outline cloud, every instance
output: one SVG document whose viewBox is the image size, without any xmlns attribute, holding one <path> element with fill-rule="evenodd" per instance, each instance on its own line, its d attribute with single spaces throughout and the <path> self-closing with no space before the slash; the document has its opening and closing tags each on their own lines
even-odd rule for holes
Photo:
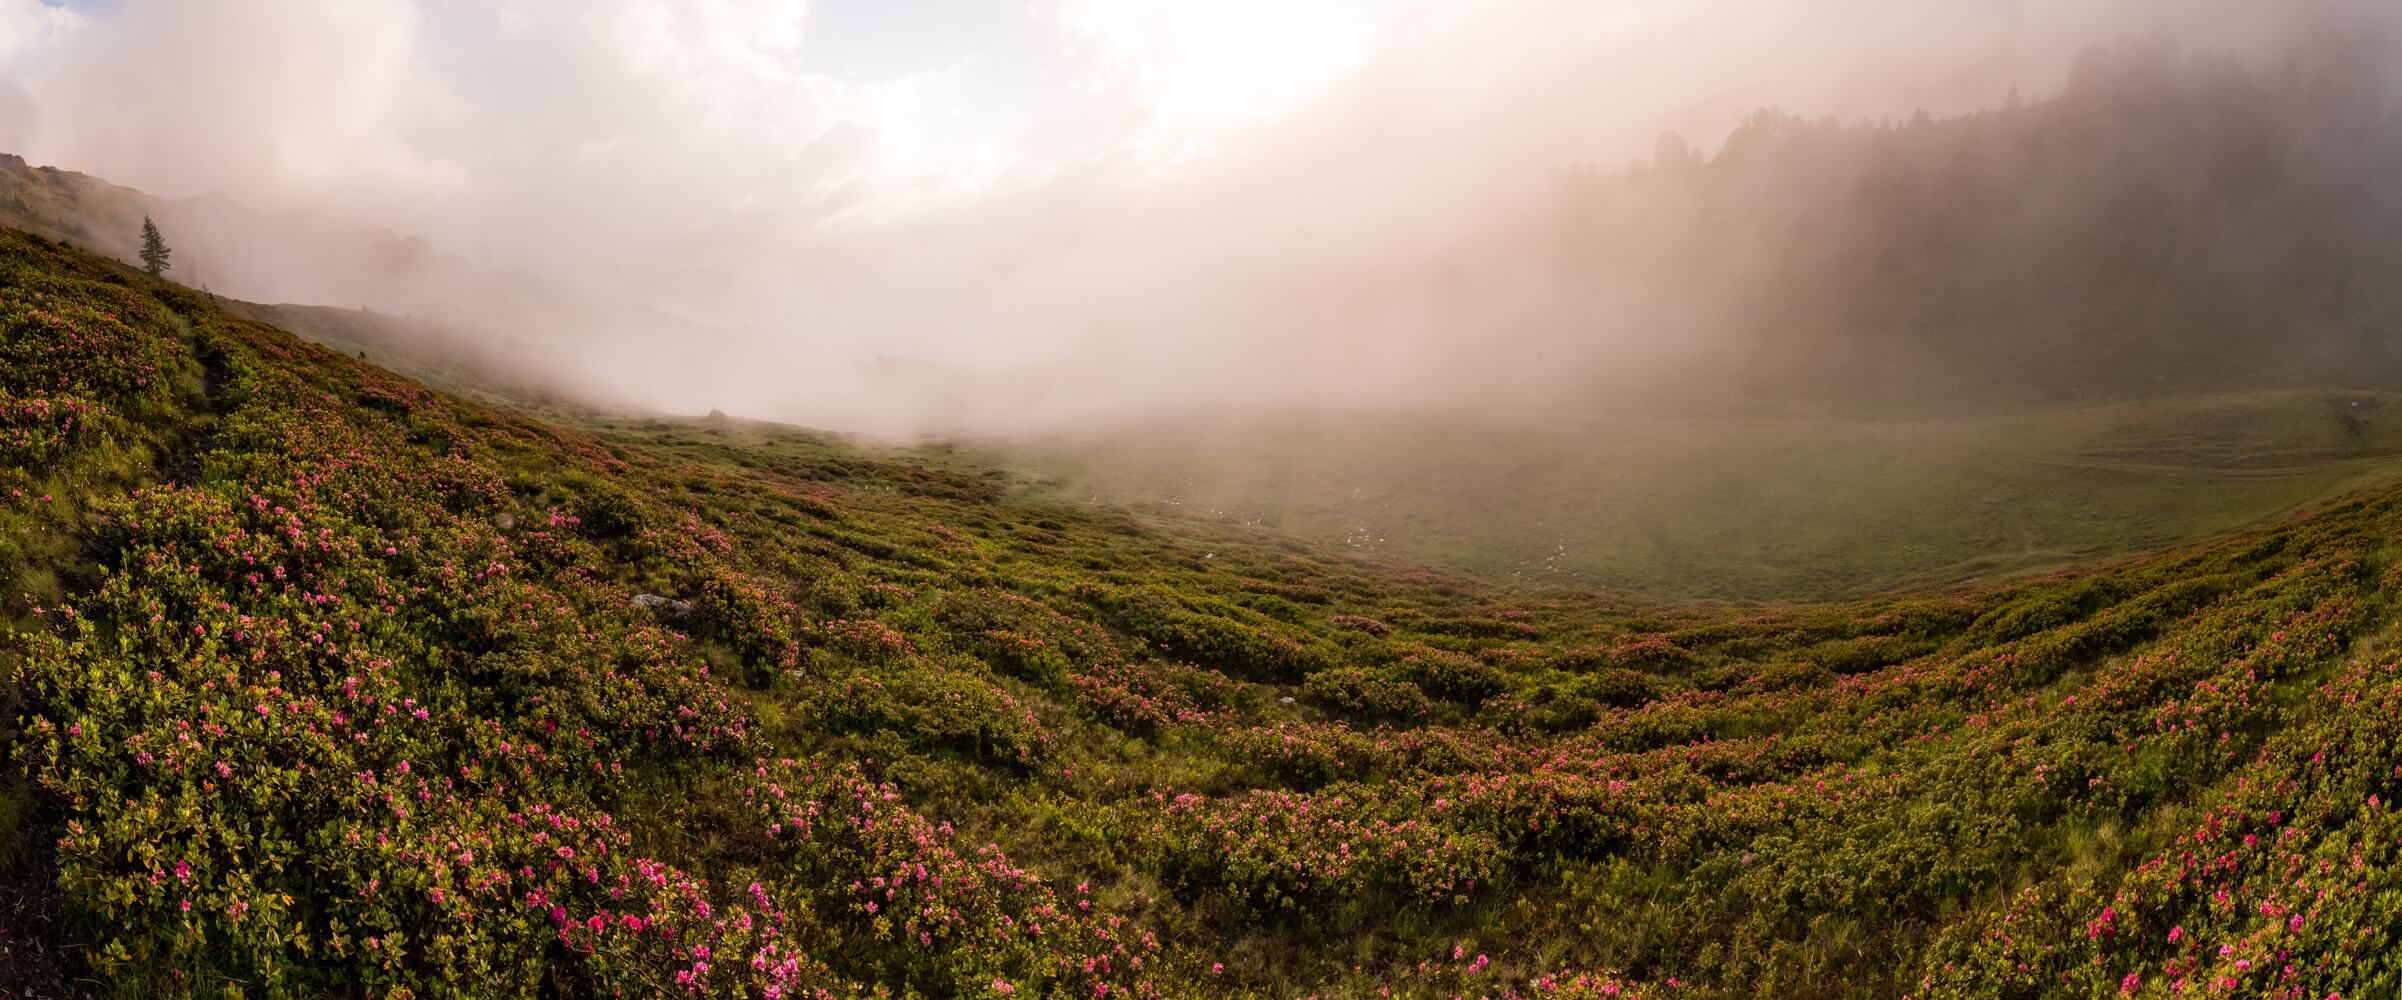
<svg viewBox="0 0 2402 1000">
<path fill-rule="evenodd" d="M 1322 91 L 1360 66 L 1376 33 L 1376 20 L 1358 5 L 1330 0 L 1226 0 L 1205 4 L 1160 0 L 1057 0 L 1047 12 L 1070 52 L 1088 67 L 1093 91 L 1113 95 L 1133 125 L 1118 141 L 1122 150 L 1153 158 L 1178 159 L 1197 146 Z"/>
<path fill-rule="evenodd" d="M 304 196 L 396 184 L 431 193 L 456 173 L 406 140 L 394 126 L 439 90 L 412 62 L 410 44 L 418 19 L 411 4 L 397 0 L 291 4 L 251 0 L 206 4 L 129 0 L 115 11 L 57 27 L 36 52 L 11 57 L 16 79 L 43 107 L 32 150 L 132 183 L 182 188 L 179 193 L 256 190 L 269 185 Z"/>
<path fill-rule="evenodd" d="M 761 216 L 822 209 L 830 193 L 878 172 L 917 114 L 911 83 L 859 88 L 811 73 L 796 63 L 806 19 L 802 5 L 760 0 L 517 0 L 497 6 L 453 0 L 129 0 L 103 17 L 45 17 L 13 0 L 3 24 L 48 20 L 47 35 L 4 47 L 9 78 L 50 114 L 6 122 L 36 156 L 170 196 L 216 193 L 269 207 L 337 207 L 358 218 L 401 225 L 505 259 L 561 256 L 583 267 L 599 263 L 589 248 L 621 239 L 670 240 L 737 210 Z"/>
</svg>

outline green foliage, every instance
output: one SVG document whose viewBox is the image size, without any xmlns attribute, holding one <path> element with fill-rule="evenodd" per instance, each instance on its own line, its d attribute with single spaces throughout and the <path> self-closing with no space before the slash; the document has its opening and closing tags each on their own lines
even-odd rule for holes
<svg viewBox="0 0 2402 1000">
<path fill-rule="evenodd" d="M 1332 710 L 1369 720 L 1416 720 L 1428 714 L 1431 703 L 1417 684 L 1358 667 L 1336 667 L 1311 674 L 1302 686 L 1306 696 Z"/>
<path fill-rule="evenodd" d="M 679 425 L 559 427 L 435 392 L 40 241 L 0 233 L 0 517 L 6 517 L 8 754 L 25 781 L 0 785 L 0 858 L 51 858 L 82 976 L 120 996 L 1166 996 L 1690 996 L 2383 995 L 2399 978 L 2402 687 L 2394 649 L 2402 494 L 2382 492 L 2186 550 L 2003 587 L 1834 606 L 1631 606 L 1364 561 L 1233 525 L 1001 501 L 995 481 L 957 455 L 896 456 L 754 425 L 694 439 Z"/>
<path fill-rule="evenodd" d="M 152 220 L 146 215 L 143 220 L 139 255 L 146 271 L 155 278 L 160 276 L 171 267 L 170 261 L 171 251 L 166 245 L 160 232 Z"/>
</svg>

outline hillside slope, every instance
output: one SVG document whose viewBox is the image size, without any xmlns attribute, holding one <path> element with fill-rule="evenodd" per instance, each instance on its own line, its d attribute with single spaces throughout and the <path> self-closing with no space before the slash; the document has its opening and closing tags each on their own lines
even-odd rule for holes
<svg viewBox="0 0 2402 1000">
<path fill-rule="evenodd" d="M 2389 179 L 2402 171 L 2402 108 L 2379 48 L 2333 34 L 2289 62 L 2249 69 L 2236 59 L 2135 41 L 2086 53 L 2060 93 L 1943 119 L 1839 121 L 1810 108 L 1756 110 L 1709 156 L 1667 135 L 1652 158 L 1620 169 L 1564 168 L 1516 213 L 1494 216 L 1455 245 L 1316 289 L 1330 326 L 1374 328 L 1357 346 L 1368 358 L 1428 351 L 1483 379 L 1458 378 L 1427 387 L 1450 403 L 1507 412 L 1898 420 L 1990 415 L 2037 405 L 2092 405 L 2149 397 L 2331 386 L 2388 392 L 2402 387 L 2402 358 L 2392 335 L 2402 315 L 2393 275 L 2402 262 L 2402 199 Z"/>
<path fill-rule="evenodd" d="M 0 223 L 127 262 L 136 261 L 142 220 L 154 216 L 172 252 L 168 277 L 220 296 L 219 306 L 245 319 L 265 322 L 347 353 L 367 351 L 369 360 L 420 381 L 485 401 L 528 401 L 559 410 L 630 409 L 603 374 L 647 359 L 656 376 L 660 342 L 711 343 L 725 333 L 616 295 L 475 261 L 436 248 L 424 239 L 306 211 L 263 211 L 218 197 L 164 198 L 53 166 L 33 167 L 17 155 L 0 153 Z"/>
<path fill-rule="evenodd" d="M 998 477 L 876 458 L 821 439 L 597 436 L 439 394 L 92 258 L 16 232 L 0 233 L 0 483 L 12 780 L 0 816 L 18 892 L 52 892 L 58 925 L 9 927 L 9 944 L 70 963 L 0 965 L 0 983 L 138 996 L 1948 996 L 2389 995 L 2400 985 L 2402 681 L 2393 647 L 2402 493 L 2379 493 L 2202 546 L 2000 589 L 1821 607 L 1638 606 L 1566 591 L 1510 590 L 1216 527 L 1092 508 L 1004 506 Z"/>
</svg>

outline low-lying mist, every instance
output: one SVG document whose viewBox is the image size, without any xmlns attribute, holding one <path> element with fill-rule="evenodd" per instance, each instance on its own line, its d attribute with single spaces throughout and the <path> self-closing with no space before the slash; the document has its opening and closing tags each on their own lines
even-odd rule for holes
<svg viewBox="0 0 2402 1000">
<path fill-rule="evenodd" d="M 596 395 L 684 413 L 712 409 L 852 431 L 954 435 L 1048 429 L 1197 409 L 1461 410 L 1523 418 L 1608 412 L 1904 416 L 2180 389 L 2384 380 L 2402 361 L 2389 347 L 2402 228 L 2389 178 L 2402 168 L 2388 8 L 2362 3 L 1689 4 L 1415 3 L 1378 8 L 1338 74 L 1269 110 L 1196 124 L 1172 114 L 1174 89 L 1124 65 L 1150 49 L 1120 46 L 1084 62 L 1103 124 L 1045 146 L 1031 130 L 951 151 L 935 125 L 961 105 L 938 73 L 871 85 L 814 71 L 815 7 L 724 2 L 282 4 L 137 0 L 80 11 L 14 0 L 0 17 L 0 145 L 149 192 L 182 255 L 176 276 L 234 297 L 387 310 L 440 319 Z M 1177 4 L 1058 0 L 1035 20 L 1069 35 L 1094 22 L 1175 30 Z"/>
</svg>

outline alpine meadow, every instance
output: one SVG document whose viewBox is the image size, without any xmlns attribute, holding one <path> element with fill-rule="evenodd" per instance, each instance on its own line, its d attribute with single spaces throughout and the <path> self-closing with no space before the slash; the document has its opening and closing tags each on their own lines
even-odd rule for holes
<svg viewBox="0 0 2402 1000">
<path fill-rule="evenodd" d="M 1126 998 L 1522 1000 L 2143 997 L 2373 998 L 2402 993 L 2402 186 L 2402 15 L 2367 0 L 1633 2 L 1586 0 L 525 0 L 0 0 L 0 204 L 0 996 L 58 998 Z"/>
</svg>

